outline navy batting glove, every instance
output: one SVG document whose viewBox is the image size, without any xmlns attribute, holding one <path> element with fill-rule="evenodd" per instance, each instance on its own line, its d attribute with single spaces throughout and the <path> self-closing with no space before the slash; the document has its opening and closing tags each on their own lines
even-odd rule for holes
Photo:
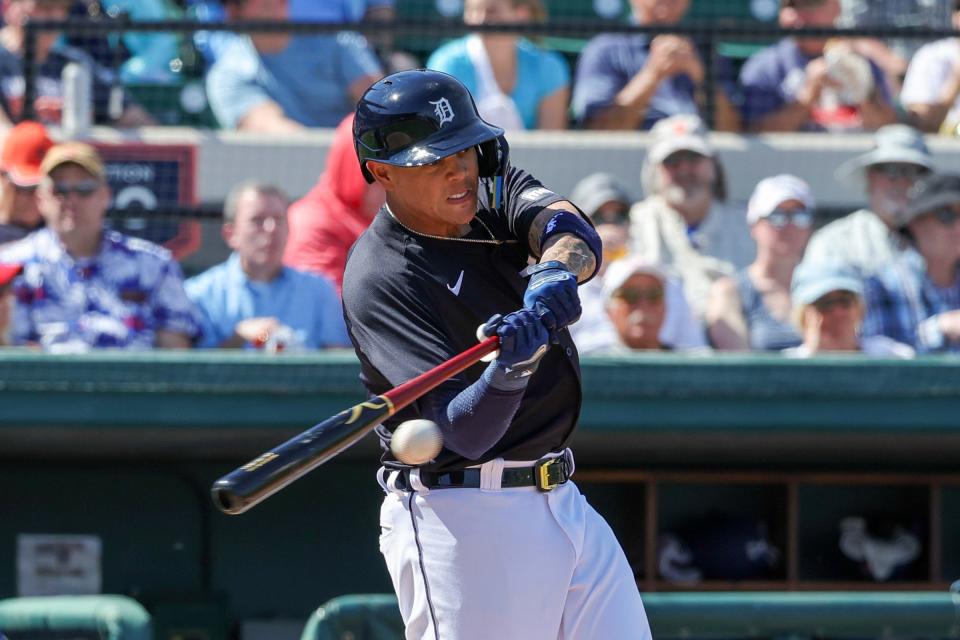
<svg viewBox="0 0 960 640">
<path fill-rule="evenodd" d="M 532 310 L 522 309 L 502 317 L 498 315 L 493 316 L 483 327 L 484 335 L 495 335 L 499 337 L 499 354 L 494 362 L 508 372 L 515 372 L 522 377 L 530 376 L 536 369 L 538 362 L 547 351 L 549 340 L 549 333 L 541 321 Z"/>
<path fill-rule="evenodd" d="M 551 342 L 557 343 L 559 331 L 576 321 L 581 316 L 581 305 L 579 299 L 577 277 L 566 269 L 558 262 L 556 266 L 536 271 L 531 277 L 524 294 L 524 307 L 533 311 L 541 320 L 550 333 Z"/>
</svg>

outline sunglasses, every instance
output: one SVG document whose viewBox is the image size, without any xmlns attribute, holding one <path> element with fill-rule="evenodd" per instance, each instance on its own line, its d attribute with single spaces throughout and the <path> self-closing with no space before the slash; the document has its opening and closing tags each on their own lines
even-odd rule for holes
<svg viewBox="0 0 960 640">
<path fill-rule="evenodd" d="M 893 179 L 902 178 L 914 180 L 930 172 L 922 166 L 906 163 L 881 163 L 870 166 L 869 170 L 874 173 L 879 174 L 887 178 Z"/>
<path fill-rule="evenodd" d="M 56 196 L 63 197 L 68 197 L 72 192 L 83 198 L 90 197 L 100 189 L 101 183 L 95 180 L 85 180 L 76 183 L 54 182 L 52 185 L 52 191 Z"/>
<path fill-rule="evenodd" d="M 813 213 L 808 209 L 788 210 L 777 208 L 764 218 L 776 229 L 782 229 L 791 224 L 799 229 L 807 229 L 811 227 L 813 222 Z"/>
<path fill-rule="evenodd" d="M 848 309 L 855 304 L 857 299 L 855 294 L 848 292 L 842 292 L 822 297 L 812 304 L 816 310 L 822 313 L 827 312 L 837 307 Z"/>
<path fill-rule="evenodd" d="M 644 289 L 618 289 L 613 295 L 613 297 L 620 299 L 630 305 L 634 305 L 641 301 L 652 303 L 661 302 L 664 298 L 664 289 L 659 287 Z"/>
<path fill-rule="evenodd" d="M 662 162 L 663 166 L 670 168 L 676 167 L 685 162 L 697 162 L 708 157 L 696 152 L 687 150 L 681 150 L 668 155 Z"/>
<path fill-rule="evenodd" d="M 950 206 L 945 206 L 930 212 L 930 213 L 942 226 L 951 226 L 955 224 L 960 217 L 960 213 L 956 211 Z"/>
</svg>

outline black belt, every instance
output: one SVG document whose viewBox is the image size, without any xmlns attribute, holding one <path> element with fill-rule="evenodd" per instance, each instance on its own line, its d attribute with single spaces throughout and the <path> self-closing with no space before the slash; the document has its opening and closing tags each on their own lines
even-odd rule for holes
<svg viewBox="0 0 960 640">
<path fill-rule="evenodd" d="M 502 471 L 500 487 L 508 488 L 536 486 L 538 490 L 547 492 L 570 480 L 571 472 L 565 456 L 541 459 L 531 467 L 504 467 Z M 428 489 L 453 488 L 480 488 L 481 471 L 478 467 L 446 472 L 429 472 L 420 470 L 420 483 Z M 404 490 L 412 490 L 409 478 L 409 470 L 402 470 L 397 479 L 397 486 Z"/>
</svg>

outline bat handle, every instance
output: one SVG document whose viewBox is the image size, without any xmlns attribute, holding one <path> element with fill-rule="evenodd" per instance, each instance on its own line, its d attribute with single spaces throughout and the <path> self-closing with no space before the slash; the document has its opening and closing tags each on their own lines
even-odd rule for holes
<svg viewBox="0 0 960 640">
<path fill-rule="evenodd" d="M 497 351 L 499 346 L 499 339 L 496 335 L 486 338 L 476 345 L 455 356 L 438 367 L 406 382 L 383 394 L 394 405 L 391 414 L 405 407 L 415 400 L 453 376 L 474 365 L 488 354 Z"/>
</svg>

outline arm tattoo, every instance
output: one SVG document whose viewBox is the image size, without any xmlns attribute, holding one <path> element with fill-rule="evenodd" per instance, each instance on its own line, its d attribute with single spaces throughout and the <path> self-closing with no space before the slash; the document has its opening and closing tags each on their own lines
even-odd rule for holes
<svg viewBox="0 0 960 640">
<path fill-rule="evenodd" d="M 572 273 L 576 274 L 579 283 L 588 278 L 594 273 L 596 266 L 596 258 L 585 241 L 571 234 L 562 234 L 550 238 L 547 242 L 542 255 L 540 261 L 557 260 L 563 263 Z"/>
</svg>

